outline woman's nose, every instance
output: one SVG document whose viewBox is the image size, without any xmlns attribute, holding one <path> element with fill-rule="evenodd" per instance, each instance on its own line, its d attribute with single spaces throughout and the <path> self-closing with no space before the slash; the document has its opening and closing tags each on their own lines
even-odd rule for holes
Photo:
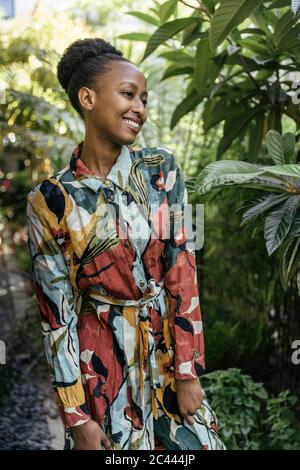
<svg viewBox="0 0 300 470">
<path fill-rule="evenodd" d="M 145 109 L 144 103 L 138 98 L 137 98 L 134 103 L 133 108 L 133 112 L 138 112 L 140 115 L 142 117 L 146 110 Z"/>
</svg>

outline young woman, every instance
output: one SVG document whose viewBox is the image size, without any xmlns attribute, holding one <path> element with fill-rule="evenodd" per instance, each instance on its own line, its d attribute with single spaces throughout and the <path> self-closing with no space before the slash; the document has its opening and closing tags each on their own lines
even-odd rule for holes
<svg viewBox="0 0 300 470">
<path fill-rule="evenodd" d="M 199 380 L 204 371 L 204 345 L 194 252 L 186 237 L 186 228 L 182 221 L 187 194 L 182 174 L 170 149 L 160 147 L 142 148 L 131 147 L 147 118 L 147 82 L 143 73 L 108 42 L 101 39 L 85 39 L 76 41 L 67 48 L 58 65 L 58 80 L 68 95 L 71 103 L 84 121 L 85 137 L 73 151 L 68 165 L 33 188 L 27 196 L 27 211 L 33 279 L 41 317 L 46 356 L 66 431 L 65 449 L 103 449 L 139 450 L 160 448 L 173 449 L 225 449 L 217 431 L 217 419 L 207 401 Z"/>
</svg>

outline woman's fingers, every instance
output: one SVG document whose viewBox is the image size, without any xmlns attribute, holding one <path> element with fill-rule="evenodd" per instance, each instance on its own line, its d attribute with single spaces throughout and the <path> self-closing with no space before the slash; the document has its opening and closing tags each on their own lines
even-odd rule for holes
<svg viewBox="0 0 300 470">
<path fill-rule="evenodd" d="M 110 440 L 106 436 L 101 439 L 101 443 L 106 450 L 113 450 Z"/>
<path fill-rule="evenodd" d="M 194 421 L 192 415 L 187 415 L 185 418 L 188 423 L 188 424 L 193 425 L 194 423 Z"/>
</svg>

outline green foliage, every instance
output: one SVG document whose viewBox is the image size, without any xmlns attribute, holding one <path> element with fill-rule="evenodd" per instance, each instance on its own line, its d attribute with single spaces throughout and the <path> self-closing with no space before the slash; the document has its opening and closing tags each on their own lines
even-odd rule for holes
<svg viewBox="0 0 300 470">
<path fill-rule="evenodd" d="M 277 131 L 269 131 L 266 141 L 270 159 L 276 164 L 272 166 L 259 166 L 245 162 L 230 160 L 223 160 L 219 162 L 214 162 L 208 165 L 203 169 L 195 183 L 195 188 L 200 194 L 204 194 L 215 188 L 231 185 L 242 187 L 251 187 L 267 191 L 275 190 L 285 194 L 273 194 L 245 203 L 242 208 L 249 207 L 243 215 L 241 225 L 256 223 L 258 219 L 264 218 L 264 235 L 267 251 L 269 256 L 281 246 L 280 266 L 281 278 L 284 287 L 287 288 L 289 280 L 296 274 L 300 266 L 300 230 L 299 226 L 300 206 L 300 166 L 296 164 L 295 145 L 295 137 L 289 133 L 282 136 Z"/>
<path fill-rule="evenodd" d="M 171 38 L 187 27 L 196 24 L 198 21 L 198 19 L 193 17 L 189 17 L 187 18 L 181 18 L 161 25 L 150 38 L 148 42 L 146 50 L 142 59 L 143 60 L 156 50 L 159 45 L 164 42 Z"/>
<path fill-rule="evenodd" d="M 280 393 L 278 397 L 270 398 L 267 404 L 267 416 L 263 423 L 269 428 L 269 436 L 268 440 L 269 448 L 273 450 L 281 449 L 286 450 L 299 450 L 300 446 L 300 439 L 299 424 L 296 419 L 296 417 L 292 410 L 297 402 L 297 397 L 291 395 L 289 391 L 285 390 Z"/>
<path fill-rule="evenodd" d="M 239 25 L 243 20 L 247 18 L 254 9 L 258 6 L 263 3 L 263 0 L 241 0 L 240 2 L 236 2 L 236 0 L 221 0 L 220 5 L 212 19 L 210 31 L 210 42 L 212 49 L 216 48 L 217 46 L 221 44 L 234 27 Z"/>
<path fill-rule="evenodd" d="M 77 21 L 44 20 L 41 16 L 31 20 L 32 25 L 14 26 L 2 31 L 0 42 L 0 72 L 7 89 L 1 107 L 0 125 L 7 159 L 16 158 L 12 150 L 20 153 L 24 162 L 30 161 L 30 167 L 20 166 L 14 174 L 5 175 L 4 183 L 11 182 L 10 188 L 1 194 L 6 207 L 4 223 L 24 224 L 24 197 L 29 185 L 41 178 L 40 164 L 46 155 L 57 169 L 65 165 L 75 141 L 82 132 L 82 126 L 55 79 L 55 66 L 59 52 L 73 40 L 96 33 L 116 42 L 112 32 L 114 25 L 120 26 L 115 16 L 125 4 L 134 10 L 128 14 L 141 21 L 141 31 L 132 29 L 119 36 L 127 39 L 115 45 L 133 62 L 145 52 L 139 47 L 151 41 L 153 51 L 140 66 L 147 77 L 149 91 L 149 119 L 138 139 L 138 145 L 151 146 L 158 142 L 173 149 L 187 176 L 196 176 L 204 166 L 228 152 L 228 158 L 245 160 L 253 168 L 261 170 L 260 162 L 272 168 L 272 175 L 259 175 L 263 179 L 244 188 L 242 193 L 255 198 L 257 204 L 248 206 L 249 225 L 277 208 L 298 190 L 294 170 L 297 163 L 297 144 L 295 149 L 294 123 L 299 126 L 299 108 L 292 100 L 294 74 L 299 68 L 300 54 L 295 44 L 298 40 L 298 18 L 290 15 L 290 0 L 265 2 L 239 25 L 237 20 L 230 32 L 215 50 L 209 48 L 213 17 L 218 14 L 220 1 L 201 0 L 201 9 L 191 10 L 178 1 L 154 2 L 149 11 L 139 10 L 140 5 L 114 0 L 113 7 L 108 4 L 91 8 L 88 0 L 77 1 L 81 8 L 69 10 Z M 190 193 L 190 199 L 196 202 L 206 202 L 206 228 L 204 256 L 198 267 L 205 326 L 207 361 L 211 370 L 236 365 L 268 386 L 286 363 L 270 369 L 270 345 L 273 333 L 269 315 L 276 293 L 283 298 L 276 268 L 277 256 L 283 248 L 282 263 L 286 286 L 293 275 L 300 231 L 299 218 L 297 213 L 282 245 L 269 260 L 263 245 L 256 237 L 264 232 L 256 225 L 251 239 L 239 226 L 239 217 L 235 210 L 241 202 L 241 193 L 229 187 L 225 193 L 222 185 L 207 194 Z M 250 432 L 245 434 L 249 420 L 257 417 L 256 405 L 248 407 L 238 404 L 237 413 L 225 417 L 225 428 L 233 430 L 227 447 L 264 448 L 285 448 L 284 435 L 278 436 L 275 423 L 279 420 L 292 444 L 298 428 L 290 414 L 285 421 L 285 410 L 293 408 L 288 399 L 277 403 L 266 413 L 266 401 L 253 393 L 262 389 L 263 385 L 251 386 L 249 378 L 246 385 L 232 373 L 236 386 L 229 384 L 228 410 L 234 409 L 232 401 L 241 394 L 259 403 L 261 412 L 274 421 L 250 426 Z M 17 340 L 11 343 L 10 365 L 16 354 L 25 350 L 33 361 L 44 362 L 37 309 L 32 303 L 30 313 L 20 326 Z M 267 140 L 269 154 L 266 158 L 262 151 L 268 129 L 281 129 L 288 132 L 283 137 L 273 132 Z M 28 259 L 21 246 L 15 251 L 20 267 L 28 271 Z M 10 366 L 1 369 L 4 385 L 11 376 Z M 222 410 L 226 410 L 227 400 L 225 395 L 221 407 L 216 410 L 223 426 Z M 264 198 L 258 193 L 263 182 L 269 192 Z M 86 21 L 93 29 L 84 29 L 79 19 Z M 181 19 L 187 20 L 181 30 Z M 279 348 L 287 347 L 285 342 L 280 343 Z M 128 45 L 128 38 L 134 41 Z"/>
<path fill-rule="evenodd" d="M 201 378 L 201 382 L 212 406 L 218 415 L 220 433 L 228 449 L 234 450 L 288 449 L 300 449 L 300 441 L 299 424 L 296 419 L 294 409 L 297 399 L 287 391 L 280 393 L 278 397 L 270 397 L 262 383 L 256 383 L 249 375 L 242 373 L 241 369 L 231 368 L 225 371 L 220 370 L 205 375 Z"/>
<path fill-rule="evenodd" d="M 18 18 L 7 22 L 3 21 L 0 39 L 0 81 L 1 85 L 0 98 L 0 175 L 1 201 L 0 224 L 1 228 L 8 222 L 13 225 L 14 230 L 26 223 L 25 206 L 26 196 L 34 184 L 62 165 L 78 137 L 82 133 L 83 125 L 69 105 L 68 100 L 57 80 L 55 70 L 59 55 L 58 51 L 62 46 L 54 19 L 48 21 L 36 11 L 32 18 L 32 23 L 27 19 L 21 25 Z M 70 25 L 70 19 L 65 21 L 65 26 Z M 84 31 L 80 27 L 78 22 L 78 31 Z M 68 40 L 67 33 L 64 40 Z"/>
<path fill-rule="evenodd" d="M 240 2 L 229 0 L 218 2 L 214 0 L 203 2 L 189 10 L 191 15 L 186 17 L 188 9 L 178 0 L 178 9 L 172 12 L 172 18 L 161 16 L 161 7 L 155 2 L 155 6 L 151 8 L 151 19 L 130 12 L 141 20 L 147 22 L 154 30 L 146 41 L 146 47 L 141 63 L 161 46 L 160 57 L 165 57 L 167 61 L 162 81 L 177 75 L 183 75 L 187 83 L 185 96 L 176 106 L 171 117 L 170 128 L 174 129 L 182 118 L 204 102 L 205 108 L 203 115 L 204 126 L 207 131 L 212 125 L 223 125 L 223 136 L 220 140 L 217 153 L 217 159 L 221 159 L 237 138 L 248 139 L 249 158 L 254 161 L 259 157 L 264 137 L 268 130 L 274 129 L 281 133 L 284 116 L 298 126 L 300 122 L 299 109 L 293 97 L 296 93 L 294 84 L 300 64 L 299 39 L 300 29 L 298 3 L 292 4 L 288 1 L 275 2 L 256 0 L 244 0 Z M 183 53 L 191 59 L 188 64 L 182 62 Z M 170 7 L 172 2 L 165 2 L 162 7 Z"/>
</svg>

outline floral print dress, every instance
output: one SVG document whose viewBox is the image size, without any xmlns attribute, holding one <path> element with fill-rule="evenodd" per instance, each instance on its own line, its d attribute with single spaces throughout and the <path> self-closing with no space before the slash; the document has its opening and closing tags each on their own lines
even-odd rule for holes
<svg viewBox="0 0 300 470">
<path fill-rule="evenodd" d="M 176 379 L 184 380 L 197 379 L 205 372 L 203 332 L 193 245 L 187 243 L 185 226 L 181 222 L 184 208 L 187 201 L 187 193 L 182 173 L 170 149 L 158 147 L 148 148 L 135 148 L 124 145 L 105 180 L 86 167 L 80 157 L 84 142 L 80 142 L 73 151 L 68 165 L 56 174 L 36 185 L 27 195 L 28 244 L 32 262 L 32 275 L 40 314 L 46 357 L 65 428 L 65 450 L 73 447 L 72 427 L 94 419 L 109 438 L 114 449 L 127 450 L 155 449 L 158 444 L 167 449 L 225 449 L 217 431 L 217 419 L 206 398 L 194 417 L 194 424 L 190 425 L 179 414 L 176 396 Z"/>
</svg>

